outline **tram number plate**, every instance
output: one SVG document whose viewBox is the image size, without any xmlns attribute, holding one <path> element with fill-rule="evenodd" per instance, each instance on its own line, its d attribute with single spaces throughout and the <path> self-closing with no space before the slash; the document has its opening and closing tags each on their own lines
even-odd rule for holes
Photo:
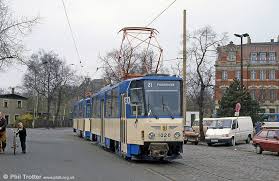
<svg viewBox="0 0 279 181">
<path fill-rule="evenodd" d="M 162 137 L 170 137 L 172 135 L 169 133 L 160 133 L 159 136 Z"/>
</svg>

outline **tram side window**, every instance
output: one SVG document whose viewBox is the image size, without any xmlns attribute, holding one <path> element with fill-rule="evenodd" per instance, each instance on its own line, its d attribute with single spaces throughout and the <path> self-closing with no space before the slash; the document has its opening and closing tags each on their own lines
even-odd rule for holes
<svg viewBox="0 0 279 181">
<path fill-rule="evenodd" d="M 131 88 L 130 91 L 131 105 L 132 111 L 132 115 L 136 116 L 136 115 L 140 116 L 144 116 L 144 105 L 143 92 L 142 88 Z"/>
<path fill-rule="evenodd" d="M 92 102 L 93 110 L 93 118 L 97 118 L 100 117 L 100 101 L 96 99 L 98 98 L 93 98 Z"/>
<path fill-rule="evenodd" d="M 81 101 L 79 104 L 79 118 L 82 118 L 83 116 L 83 111 L 82 113 L 83 109 L 82 108 L 83 106 Z"/>
<path fill-rule="evenodd" d="M 92 98 L 92 103 L 91 107 L 92 111 L 92 117 L 95 118 L 96 116 L 96 110 L 95 112 L 96 103 L 95 98 Z"/>
<path fill-rule="evenodd" d="M 108 118 L 112 117 L 112 99 L 111 92 L 110 91 L 106 93 L 106 97 L 105 108 L 105 117 Z"/>
<path fill-rule="evenodd" d="M 112 115 L 111 117 L 115 118 L 119 116 L 119 105 L 118 96 L 118 92 L 116 88 L 115 87 L 112 91 Z"/>
<path fill-rule="evenodd" d="M 87 118 L 92 117 L 92 111 L 91 107 L 92 109 L 91 102 L 92 101 L 88 100 L 86 102 L 86 117 L 89 117 Z"/>
</svg>

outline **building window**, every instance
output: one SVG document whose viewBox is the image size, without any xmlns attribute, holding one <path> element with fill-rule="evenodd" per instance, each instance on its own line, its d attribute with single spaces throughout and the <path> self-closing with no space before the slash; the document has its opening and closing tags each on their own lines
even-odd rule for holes
<svg viewBox="0 0 279 181">
<path fill-rule="evenodd" d="M 234 52 L 228 52 L 228 61 L 235 61 L 236 59 L 236 53 Z"/>
<path fill-rule="evenodd" d="M 252 99 L 255 100 L 256 98 L 256 90 L 251 90 L 250 93 Z"/>
<path fill-rule="evenodd" d="M 275 113 L 275 109 L 274 108 L 270 108 L 269 111 L 269 113 Z"/>
<path fill-rule="evenodd" d="M 239 70 L 238 69 L 235 73 L 235 78 L 238 80 L 242 79 L 241 78 L 241 71 Z"/>
<path fill-rule="evenodd" d="M 259 100 L 260 102 L 264 102 L 266 98 L 266 94 L 265 89 L 261 88 L 259 91 Z"/>
<path fill-rule="evenodd" d="M 17 101 L 17 108 L 22 108 L 22 101 Z"/>
<path fill-rule="evenodd" d="M 3 105 L 4 108 L 8 108 L 8 100 L 4 100 Z"/>
<path fill-rule="evenodd" d="M 19 115 L 15 115 L 15 120 L 16 122 L 19 118 Z"/>
<path fill-rule="evenodd" d="M 269 79 L 271 80 L 275 80 L 275 70 L 270 70 L 269 75 Z"/>
<path fill-rule="evenodd" d="M 258 55 L 260 55 L 260 61 L 266 61 L 266 53 L 264 52 L 262 52 Z"/>
<path fill-rule="evenodd" d="M 227 80 L 228 78 L 228 72 L 226 71 L 222 71 L 222 80 Z"/>
<path fill-rule="evenodd" d="M 275 89 L 271 89 L 270 92 L 270 99 L 271 101 L 275 101 L 277 98 L 276 90 Z"/>
<path fill-rule="evenodd" d="M 260 80 L 265 80 L 266 78 L 266 71 L 264 70 L 260 70 Z"/>
<path fill-rule="evenodd" d="M 9 115 L 5 115 L 5 119 L 6 119 L 8 124 L 9 124 L 9 120 L 10 116 Z"/>
<path fill-rule="evenodd" d="M 256 62 L 257 60 L 257 53 L 256 52 L 252 52 L 251 55 L 251 61 Z"/>
<path fill-rule="evenodd" d="M 269 61 L 275 61 L 276 59 L 275 52 L 269 52 Z"/>
<path fill-rule="evenodd" d="M 250 78 L 251 80 L 255 80 L 256 78 L 256 71 L 255 70 L 251 70 L 250 73 Z"/>
</svg>

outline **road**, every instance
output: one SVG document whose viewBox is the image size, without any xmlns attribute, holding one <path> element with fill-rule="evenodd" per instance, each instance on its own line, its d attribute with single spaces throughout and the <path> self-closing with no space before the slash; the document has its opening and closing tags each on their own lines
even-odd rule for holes
<svg viewBox="0 0 279 181">
<path fill-rule="evenodd" d="M 236 151 L 234 147 L 222 146 L 217 146 L 209 147 L 205 145 L 194 145 L 188 144 L 184 146 L 183 159 L 172 162 L 127 161 L 114 154 L 104 150 L 93 143 L 74 136 L 71 129 L 28 129 L 27 150 L 27 154 L 21 154 L 19 149 L 18 154 L 13 155 L 11 148 L 11 135 L 12 131 L 8 129 L 9 135 L 9 143 L 8 148 L 5 154 L 0 154 L 0 180 L 9 177 L 7 180 L 46 180 L 56 178 L 55 180 L 97 181 L 152 181 L 195 180 L 210 180 L 214 181 L 219 180 L 270 180 L 274 181 L 279 179 L 279 156 L 268 152 L 258 156 L 254 151 L 252 145 L 242 144 L 236 146 Z"/>
</svg>

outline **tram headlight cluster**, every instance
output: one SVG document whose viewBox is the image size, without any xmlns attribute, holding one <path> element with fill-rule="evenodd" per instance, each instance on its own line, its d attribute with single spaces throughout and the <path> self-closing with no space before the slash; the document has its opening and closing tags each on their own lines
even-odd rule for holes
<svg viewBox="0 0 279 181">
<path fill-rule="evenodd" d="M 150 132 L 148 135 L 149 139 L 154 139 L 155 137 L 155 133 L 154 132 Z"/>
<path fill-rule="evenodd" d="M 181 133 L 179 132 L 175 132 L 174 136 L 177 140 L 181 135 Z"/>
</svg>

